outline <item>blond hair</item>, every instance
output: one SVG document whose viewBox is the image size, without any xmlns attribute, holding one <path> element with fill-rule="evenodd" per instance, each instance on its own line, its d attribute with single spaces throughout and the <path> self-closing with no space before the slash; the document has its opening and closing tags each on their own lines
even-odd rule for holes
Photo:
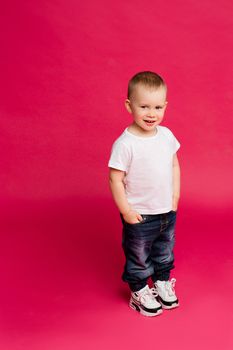
<svg viewBox="0 0 233 350">
<path fill-rule="evenodd" d="M 165 87 L 163 88 L 167 89 L 167 87 L 163 79 L 157 74 L 153 72 L 149 71 L 144 71 L 136 74 L 131 78 L 128 84 L 128 89 L 127 98 L 129 99 L 136 85 L 143 85 L 143 86 L 156 89 L 160 87 Z"/>
</svg>

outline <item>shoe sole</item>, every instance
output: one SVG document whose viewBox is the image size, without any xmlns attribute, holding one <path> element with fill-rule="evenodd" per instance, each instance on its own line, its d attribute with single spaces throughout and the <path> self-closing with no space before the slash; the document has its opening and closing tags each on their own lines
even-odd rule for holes
<svg viewBox="0 0 233 350">
<path fill-rule="evenodd" d="M 166 310 L 175 308 L 179 307 L 179 303 L 175 302 L 174 304 L 168 305 L 163 304 L 162 300 L 160 299 L 159 301 L 163 309 L 168 309 Z"/>
<path fill-rule="evenodd" d="M 144 310 L 138 305 L 133 301 L 131 299 L 129 305 L 131 309 L 140 313 L 144 316 L 150 317 L 154 317 L 159 315 L 162 314 L 163 311 L 162 308 L 157 310 L 156 312 L 148 312 Z"/>
</svg>

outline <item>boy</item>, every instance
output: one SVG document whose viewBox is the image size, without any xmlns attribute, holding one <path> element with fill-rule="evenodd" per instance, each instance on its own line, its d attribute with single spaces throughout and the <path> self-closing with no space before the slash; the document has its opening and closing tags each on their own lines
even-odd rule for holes
<svg viewBox="0 0 233 350">
<path fill-rule="evenodd" d="M 171 309 L 179 305 L 174 289 L 176 278 L 169 280 L 171 271 L 174 267 L 174 258 L 173 249 L 175 241 L 175 232 L 176 214 L 180 193 L 180 171 L 178 159 L 176 153 L 180 146 L 179 142 L 168 128 L 160 125 L 163 119 L 167 103 L 166 99 L 167 87 L 162 78 L 156 73 L 145 71 L 137 74 L 129 81 L 127 98 L 125 104 L 127 111 L 132 114 L 133 121 L 113 144 L 111 155 L 108 165 L 110 169 L 110 188 L 115 202 L 119 210 L 123 226 L 123 239 L 122 243 L 126 260 L 122 279 L 129 284 L 131 292 L 130 307 L 146 316 L 155 316 L 162 313 L 162 308 Z M 151 290 L 147 283 L 148 277 L 152 279 L 154 286 Z"/>
</svg>

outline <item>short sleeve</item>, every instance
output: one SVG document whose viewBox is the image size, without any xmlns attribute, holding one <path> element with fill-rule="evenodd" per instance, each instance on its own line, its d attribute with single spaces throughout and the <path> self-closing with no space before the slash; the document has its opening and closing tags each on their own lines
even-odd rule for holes
<svg viewBox="0 0 233 350">
<path fill-rule="evenodd" d="M 113 144 L 111 154 L 108 164 L 108 167 L 114 168 L 123 171 L 127 171 L 129 167 L 131 157 L 129 148 L 122 142 L 119 142 L 117 141 Z"/>
<path fill-rule="evenodd" d="M 181 145 L 180 144 L 180 143 L 169 128 L 165 127 L 164 128 L 165 134 L 167 135 L 171 143 L 172 151 L 174 155 L 177 152 Z"/>
</svg>

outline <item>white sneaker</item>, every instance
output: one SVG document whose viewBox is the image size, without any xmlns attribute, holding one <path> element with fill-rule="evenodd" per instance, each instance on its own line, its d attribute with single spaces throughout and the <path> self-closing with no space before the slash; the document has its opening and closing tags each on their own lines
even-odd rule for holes
<svg viewBox="0 0 233 350">
<path fill-rule="evenodd" d="M 159 301 L 164 309 L 169 309 L 174 308 L 179 306 L 179 302 L 177 298 L 175 292 L 175 288 L 174 290 L 176 280 L 177 279 L 173 278 L 169 281 L 163 281 L 157 280 L 154 284 L 154 288 L 151 289 L 152 293 L 153 293 L 155 298 Z"/>
<path fill-rule="evenodd" d="M 131 292 L 131 297 L 129 305 L 131 308 L 141 313 L 142 315 L 147 316 L 156 316 L 162 313 L 162 309 L 161 305 L 155 298 L 148 285 L 145 286 L 145 287 L 140 290 L 136 292 Z"/>
</svg>

